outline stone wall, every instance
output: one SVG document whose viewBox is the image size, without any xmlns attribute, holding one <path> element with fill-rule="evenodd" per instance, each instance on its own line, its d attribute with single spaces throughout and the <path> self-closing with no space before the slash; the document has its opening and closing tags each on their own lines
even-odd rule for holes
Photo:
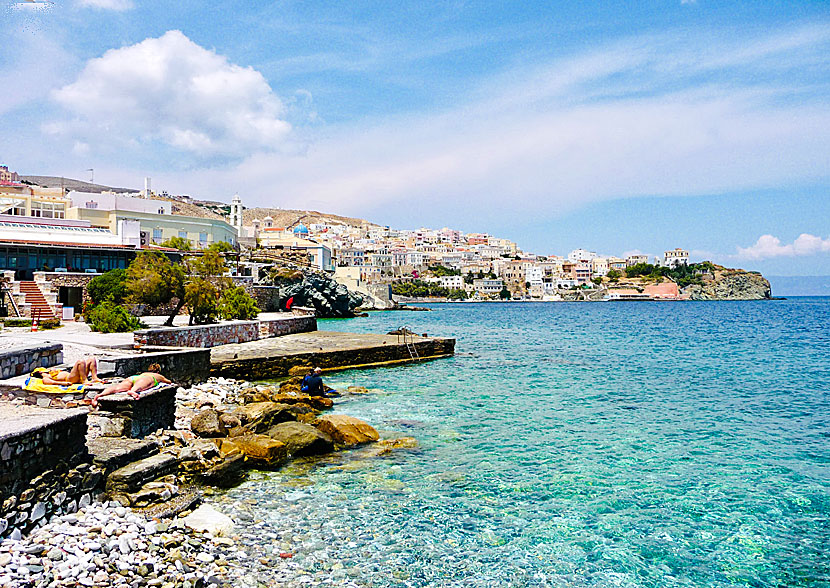
<svg viewBox="0 0 830 588">
<path fill-rule="evenodd" d="M 247 292 L 256 302 L 261 311 L 266 312 L 273 312 L 279 310 L 280 298 L 280 286 L 265 286 L 250 284 L 243 284 Z"/>
<path fill-rule="evenodd" d="M 249 342 L 266 337 L 313 331 L 317 329 L 316 318 L 307 314 L 297 315 L 286 314 L 286 318 L 258 321 L 236 321 L 217 324 L 188 327 L 167 327 L 134 331 L 134 338 L 136 346 L 192 347 L 207 348 L 228 344 Z"/>
<path fill-rule="evenodd" d="M 177 384 L 185 387 L 206 381 L 210 373 L 210 349 L 167 350 L 128 355 L 111 358 L 103 358 L 98 362 L 99 374 L 109 377 L 126 377 L 144 372 L 154 363 L 159 363 L 161 370 L 161 374 Z"/>
<path fill-rule="evenodd" d="M 0 537 L 19 537 L 46 521 L 51 515 L 75 511 L 79 506 L 90 501 L 92 494 L 102 488 L 103 476 L 99 468 L 91 464 L 85 441 L 87 430 L 87 411 L 74 409 L 58 411 L 26 406 L 19 406 L 4 402 L 0 408 Z"/>
<path fill-rule="evenodd" d="M 259 321 L 235 321 L 225 323 L 187 327 L 170 327 L 139 330 L 134 332 L 134 339 L 137 346 L 199 347 L 205 348 L 232 343 L 241 343 L 259 339 Z"/>
<path fill-rule="evenodd" d="M 34 272 L 34 280 L 41 287 L 41 291 L 46 295 L 50 293 L 57 296 L 60 287 L 79 287 L 83 289 L 83 303 L 88 301 L 87 287 L 90 281 L 101 274 L 66 272 Z M 75 309 L 79 314 L 82 309 Z"/>
<path fill-rule="evenodd" d="M 291 368 L 297 366 L 318 366 L 325 369 L 348 368 L 389 363 L 410 362 L 415 361 L 406 345 L 400 344 L 333 351 L 324 351 L 275 356 L 266 358 L 236 359 L 224 362 L 216 360 L 212 367 L 212 375 L 250 380 L 257 380 L 288 376 Z M 415 342 L 414 345 L 420 359 L 428 359 L 451 356 L 454 352 L 455 339 L 447 338 L 432 338 Z"/>
<path fill-rule="evenodd" d="M 22 346 L 5 349 L 0 352 L 0 379 L 6 379 L 27 373 L 38 367 L 50 367 L 63 363 L 62 344 L 45 344 L 37 346 Z"/>
<path fill-rule="evenodd" d="M 175 407 L 176 385 L 171 385 L 146 393 L 141 393 L 138 399 L 132 399 L 124 393 L 101 397 L 99 401 L 99 410 L 94 414 L 101 427 L 103 436 L 114 437 L 142 438 L 161 429 L 173 429 L 175 420 Z"/>
<path fill-rule="evenodd" d="M 304 314 L 306 315 L 295 316 L 289 318 L 273 320 L 261 321 L 262 329 L 261 333 L 263 332 L 267 333 L 267 338 L 297 333 L 317 331 L 317 324 L 316 317 L 312 314 Z"/>
</svg>

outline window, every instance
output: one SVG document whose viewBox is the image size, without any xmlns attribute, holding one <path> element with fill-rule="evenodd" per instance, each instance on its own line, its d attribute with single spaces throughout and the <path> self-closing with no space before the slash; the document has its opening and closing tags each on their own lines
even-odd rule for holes
<svg viewBox="0 0 830 588">
<path fill-rule="evenodd" d="M 187 239 L 187 231 L 179 231 L 178 234 L 179 237 L 183 239 Z"/>
<path fill-rule="evenodd" d="M 200 232 L 199 235 L 199 240 L 200 244 L 205 245 L 207 244 L 207 233 L 205 232 Z"/>
<path fill-rule="evenodd" d="M 163 237 L 163 233 L 162 229 L 158 228 L 154 228 L 156 229 L 153 229 L 153 234 L 152 239 L 154 243 L 158 243 L 162 241 Z"/>
</svg>

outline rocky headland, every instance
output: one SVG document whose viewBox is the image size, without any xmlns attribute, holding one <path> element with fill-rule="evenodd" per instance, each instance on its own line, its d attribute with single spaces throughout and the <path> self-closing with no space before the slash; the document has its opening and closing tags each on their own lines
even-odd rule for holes
<svg viewBox="0 0 830 588">
<path fill-rule="evenodd" d="M 770 282 L 758 272 L 747 271 L 742 269 L 727 268 L 717 265 L 713 265 L 713 270 L 700 276 L 701 284 L 692 284 L 682 289 L 682 293 L 688 296 L 690 300 L 763 300 L 772 298 Z"/>
</svg>

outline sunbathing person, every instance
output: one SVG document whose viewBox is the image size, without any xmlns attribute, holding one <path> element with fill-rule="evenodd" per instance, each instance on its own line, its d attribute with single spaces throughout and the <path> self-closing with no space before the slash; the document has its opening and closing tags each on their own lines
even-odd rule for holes
<svg viewBox="0 0 830 588">
<path fill-rule="evenodd" d="M 170 384 L 172 382 L 159 373 L 160 369 L 160 364 L 154 363 L 149 366 L 146 372 L 126 378 L 120 382 L 108 386 L 104 391 L 93 398 L 91 403 L 93 407 L 97 407 L 99 398 L 103 396 L 124 392 L 133 399 L 139 398 L 139 393 L 149 389 L 161 383 Z"/>
<path fill-rule="evenodd" d="M 58 369 L 50 369 L 40 368 L 33 370 L 31 376 L 37 378 L 42 379 L 44 384 L 51 385 L 84 384 L 88 382 L 103 382 L 98 378 L 97 371 L 97 360 L 93 357 L 77 360 L 70 371 Z"/>
</svg>

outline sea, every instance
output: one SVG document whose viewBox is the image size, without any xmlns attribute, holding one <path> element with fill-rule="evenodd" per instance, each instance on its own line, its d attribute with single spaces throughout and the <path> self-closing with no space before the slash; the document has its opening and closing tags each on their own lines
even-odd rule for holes
<svg viewBox="0 0 830 588">
<path fill-rule="evenodd" d="M 256 473 L 242 485 L 212 497 L 221 507 L 242 509 L 264 562 L 273 561 L 271 581 L 287 580 L 289 584 L 376 587 L 735 587 L 830 586 L 830 298 L 795 298 L 777 301 L 725 302 L 466 303 L 433 305 L 430 312 L 377 312 L 362 318 L 319 321 L 319 329 L 383 333 L 405 325 L 417 333 L 457 338 L 455 357 L 399 366 L 332 373 L 325 381 L 336 388 L 364 386 L 370 393 L 344 396 L 335 409 L 372 423 L 385 438 L 413 437 L 418 446 L 379 455 L 365 448 L 293 463 L 279 471 Z"/>
</svg>

